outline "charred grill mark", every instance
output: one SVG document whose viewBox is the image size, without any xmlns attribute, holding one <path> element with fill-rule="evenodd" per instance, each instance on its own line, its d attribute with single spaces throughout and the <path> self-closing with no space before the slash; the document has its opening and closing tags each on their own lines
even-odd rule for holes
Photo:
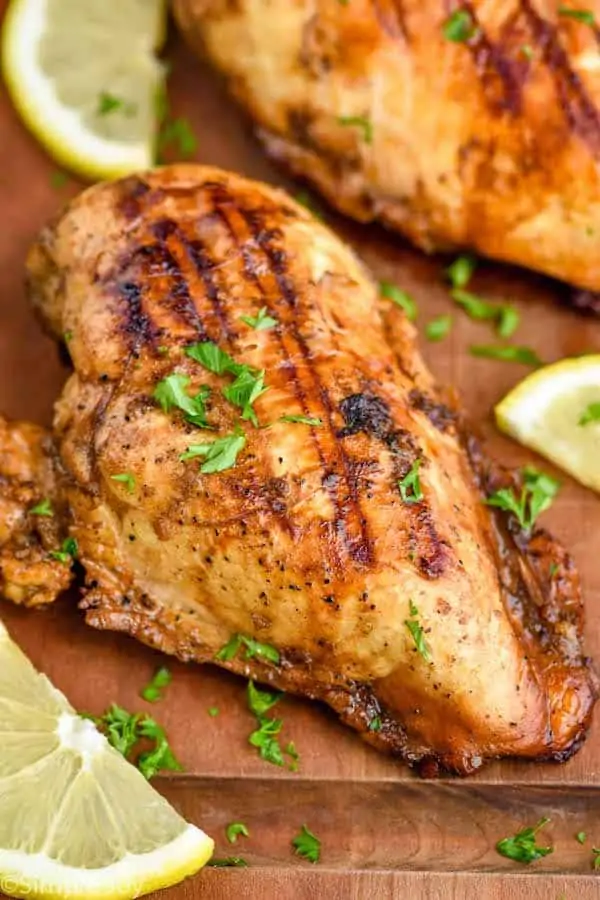
<svg viewBox="0 0 600 900">
<path fill-rule="evenodd" d="M 351 395 L 341 401 L 339 408 L 347 426 L 337 434 L 341 439 L 361 432 L 385 444 L 392 456 L 393 478 L 397 482 L 406 476 L 415 462 L 423 458 L 421 448 L 412 434 L 404 429 L 393 428 L 392 418 L 387 403 L 381 398 L 373 394 L 364 393 Z M 415 552 L 420 551 L 416 563 L 421 574 L 429 578 L 438 578 L 444 573 L 448 559 L 447 545 L 438 535 L 431 511 L 425 500 L 406 505 L 410 524 L 410 547 Z"/>
<path fill-rule="evenodd" d="M 332 420 L 334 410 L 327 393 L 310 363 L 311 359 L 310 350 L 298 330 L 293 315 L 285 324 L 287 337 L 293 340 L 305 361 L 320 400 L 338 458 L 338 463 L 344 475 L 343 479 L 328 478 L 324 483 L 335 511 L 336 521 L 334 527 L 341 538 L 347 553 L 356 562 L 366 565 L 373 561 L 373 549 L 365 516 L 361 509 L 358 495 L 350 473 L 350 463 L 340 444 L 336 441 Z M 256 246 L 260 248 L 270 264 L 270 271 L 288 308 L 294 310 L 297 305 L 297 298 L 294 286 L 287 273 L 287 260 L 283 249 L 272 246 L 272 241 L 280 236 L 278 229 L 267 229 L 259 211 L 244 209 L 238 201 L 234 207 L 245 223 Z M 223 217 L 233 238 L 240 246 L 246 278 L 260 291 L 264 305 L 281 320 L 280 311 L 274 308 L 260 282 L 261 267 L 257 265 L 247 246 L 243 245 L 229 222 L 225 209 L 232 199 L 223 185 L 214 185 L 213 198 L 217 209 L 221 209 Z M 310 413 L 306 395 L 297 371 L 287 347 L 284 336 L 278 328 L 273 336 L 278 340 L 295 393 L 305 414 Z M 324 429 L 310 429 L 309 438 L 313 442 L 323 470 L 333 476 L 338 476 L 328 462 L 321 443 Z M 343 485 L 346 489 L 345 496 L 339 496 Z M 359 532 L 356 536 L 352 534 L 353 530 Z"/>
<path fill-rule="evenodd" d="M 396 40 L 401 38 L 408 42 L 410 37 L 405 20 L 404 11 L 402 5 L 402 0 L 373 0 L 373 6 L 375 15 L 379 23 L 388 36 Z"/>
<path fill-rule="evenodd" d="M 236 334 L 229 324 L 226 308 L 226 301 L 222 297 L 219 287 L 212 271 L 217 264 L 215 260 L 211 255 L 209 249 L 198 239 L 189 240 L 180 232 L 179 239 L 202 282 L 206 291 L 206 295 L 213 308 L 216 318 L 220 325 L 222 336 L 228 340 L 234 339 Z"/>
<path fill-rule="evenodd" d="M 594 154 L 600 153 L 600 115 L 580 78 L 571 66 L 566 52 L 560 43 L 558 29 L 555 24 L 541 17 L 529 0 L 520 0 L 521 8 L 531 30 L 533 39 L 541 50 L 543 59 L 553 77 L 561 107 L 569 127 L 587 144 Z"/>
<path fill-rule="evenodd" d="M 138 351 L 141 345 L 146 344 L 153 345 L 158 335 L 157 329 L 143 307 L 143 288 L 138 282 L 131 280 L 117 281 L 117 291 L 123 303 L 124 314 L 120 321 L 123 332 L 128 338 L 131 351 Z"/>
<path fill-rule="evenodd" d="M 446 405 L 436 400 L 416 388 L 410 391 L 409 396 L 409 401 L 413 409 L 424 413 L 432 424 L 441 432 L 451 432 L 455 430 L 457 416 L 455 412 Z"/>
<path fill-rule="evenodd" d="M 142 213 L 142 206 L 140 201 L 150 190 L 149 185 L 138 176 L 132 176 L 119 182 L 119 189 L 121 196 L 118 206 L 119 211 L 126 220 L 130 221 L 140 217 Z"/>
</svg>

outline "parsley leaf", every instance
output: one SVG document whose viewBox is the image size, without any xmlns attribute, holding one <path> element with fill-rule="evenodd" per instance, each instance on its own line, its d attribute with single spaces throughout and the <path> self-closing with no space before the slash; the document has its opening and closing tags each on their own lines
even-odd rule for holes
<svg viewBox="0 0 600 900">
<path fill-rule="evenodd" d="M 402 500 L 406 503 L 411 504 L 420 502 L 423 498 L 423 494 L 421 489 L 419 475 L 419 469 L 422 462 L 420 458 L 415 460 L 409 472 L 402 479 L 397 482 L 400 492 Z"/>
<path fill-rule="evenodd" d="M 172 119 L 164 118 L 162 124 L 158 137 L 158 149 L 159 157 L 162 161 L 166 150 L 170 147 L 182 158 L 189 158 L 193 156 L 197 148 L 197 140 L 190 123 L 186 118 L 182 117 Z"/>
<path fill-rule="evenodd" d="M 490 320 L 495 322 L 500 336 L 506 338 L 511 337 L 519 324 L 520 318 L 518 311 L 513 307 L 507 304 L 490 303 L 471 293 L 460 289 L 451 290 L 451 298 L 461 306 L 470 318 L 481 321 Z"/>
<path fill-rule="evenodd" d="M 137 760 L 137 765 L 142 775 L 149 780 L 162 770 L 180 771 L 184 769 L 174 755 L 169 745 L 164 729 L 149 716 L 145 716 L 139 722 L 139 732 L 142 737 L 154 740 L 155 744 L 153 749 L 141 753 Z"/>
<path fill-rule="evenodd" d="M 190 445 L 187 450 L 179 458 L 182 462 L 199 457 L 204 457 L 205 461 L 200 465 L 200 471 L 205 474 L 217 473 L 233 467 L 237 460 L 238 455 L 246 444 L 246 438 L 241 429 L 237 428 L 235 432 L 207 443 Z"/>
<path fill-rule="evenodd" d="M 58 190 L 66 186 L 69 180 L 69 175 L 61 170 L 53 170 L 50 175 L 50 183 L 53 189 Z"/>
<path fill-rule="evenodd" d="M 267 311 L 267 307 L 263 306 L 259 310 L 256 316 L 241 316 L 240 319 L 248 325 L 258 331 L 271 329 L 278 324 L 278 320 L 270 316 Z"/>
<path fill-rule="evenodd" d="M 136 480 L 134 476 L 130 473 L 118 473 L 120 474 L 110 475 L 111 480 L 125 484 L 127 492 L 132 495 L 135 491 L 136 485 Z"/>
<path fill-rule="evenodd" d="M 487 358 L 501 361 L 514 362 L 535 367 L 543 365 L 542 361 L 536 353 L 531 348 L 508 345 L 476 345 L 470 347 L 470 354 L 476 357 Z"/>
<path fill-rule="evenodd" d="M 221 649 L 216 655 L 216 659 L 223 661 L 228 661 L 234 658 L 243 645 L 245 648 L 245 658 L 246 660 L 256 657 L 278 665 L 280 658 L 278 651 L 273 646 L 259 642 L 247 636 L 240 634 L 235 634 Z"/>
<path fill-rule="evenodd" d="M 539 830 L 551 820 L 544 817 L 533 827 L 524 828 L 513 837 L 506 838 L 500 841 L 496 845 L 496 849 L 499 854 L 516 861 L 528 864 L 553 852 L 553 847 L 541 847 L 536 844 L 536 835 Z"/>
<path fill-rule="evenodd" d="M 355 127 L 361 130 L 365 143 L 371 144 L 373 140 L 373 129 L 372 122 L 367 118 L 363 116 L 338 116 L 338 123 L 345 126 Z"/>
<path fill-rule="evenodd" d="M 559 6 L 558 10 L 558 14 L 562 16 L 569 17 L 592 27 L 596 24 L 594 15 L 591 10 L 581 9 L 577 9 L 565 6 Z"/>
<path fill-rule="evenodd" d="M 303 824 L 299 833 L 291 842 L 296 854 L 297 855 L 308 860 L 313 863 L 317 863 L 320 859 L 321 847 L 321 841 Z"/>
<path fill-rule="evenodd" d="M 273 693 L 257 689 L 252 680 L 248 682 L 247 694 L 248 692 L 248 704 L 251 711 L 259 718 L 260 718 L 274 706 L 279 700 L 281 696 L 281 692 Z"/>
<path fill-rule="evenodd" d="M 377 732 L 381 730 L 381 725 L 382 725 L 380 716 L 375 716 L 369 721 L 368 726 L 369 731 Z"/>
<path fill-rule="evenodd" d="M 249 831 L 246 825 L 240 822 L 233 822 L 226 826 L 226 837 L 230 843 L 236 843 L 237 839 L 239 835 L 249 837 Z"/>
<path fill-rule="evenodd" d="M 584 426 L 590 423 L 600 421 L 600 402 L 593 402 L 587 406 L 581 415 L 578 422 L 579 426 Z"/>
<path fill-rule="evenodd" d="M 425 327 L 425 333 L 426 337 L 429 341 L 436 342 L 442 340 L 450 332 L 453 321 L 451 316 L 447 314 L 445 315 L 441 315 L 431 320 Z"/>
<path fill-rule="evenodd" d="M 476 35 L 478 31 L 469 10 L 461 8 L 454 11 L 446 20 L 443 25 L 442 30 L 444 36 L 447 40 L 458 43 L 465 42 L 469 40 Z"/>
<path fill-rule="evenodd" d="M 445 273 L 453 289 L 461 289 L 467 286 L 476 268 L 477 264 L 476 258 L 467 254 L 458 257 L 448 266 Z"/>
<path fill-rule="evenodd" d="M 408 629 L 413 639 L 416 648 L 418 652 L 426 662 L 431 662 L 431 656 L 430 650 L 425 638 L 423 629 L 418 620 L 419 611 L 411 599 L 409 602 L 409 610 L 410 618 L 406 619 L 404 623 Z"/>
<path fill-rule="evenodd" d="M 164 729 L 149 716 L 131 713 L 116 704 L 112 704 L 110 708 L 100 717 L 88 716 L 105 735 L 112 746 L 125 757 L 129 758 L 140 738 L 146 738 L 154 742 L 154 747 L 140 754 L 135 762 L 141 773 L 149 780 L 162 769 L 181 771 L 182 767 L 171 751 Z"/>
<path fill-rule="evenodd" d="M 124 100 L 108 92 L 100 92 L 98 99 L 97 113 L 99 116 L 103 116 L 122 109 L 125 105 Z"/>
<path fill-rule="evenodd" d="M 273 719 L 265 717 L 258 718 L 258 728 L 250 734 L 248 739 L 250 744 L 257 748 L 261 758 L 275 765 L 284 766 L 284 761 L 280 745 L 277 736 L 280 732 L 284 722 L 280 719 Z"/>
<path fill-rule="evenodd" d="M 533 467 L 523 467 L 523 486 L 519 498 L 512 488 L 502 488 L 490 495 L 485 502 L 490 506 L 496 507 L 513 514 L 524 531 L 530 531 L 539 515 L 550 506 L 560 487 L 559 481 L 546 473 L 541 472 Z"/>
<path fill-rule="evenodd" d="M 76 539 L 72 537 L 68 537 L 63 542 L 59 551 L 51 551 L 49 554 L 50 557 L 59 561 L 65 564 L 69 564 L 77 557 L 78 549 L 78 545 Z"/>
<path fill-rule="evenodd" d="M 252 407 L 254 402 L 268 390 L 264 385 L 265 369 L 257 372 L 249 367 L 244 367 L 244 371 L 240 372 L 233 383 L 222 390 L 223 396 L 233 404 L 242 408 L 242 420 L 251 420 L 254 425 L 258 424 L 256 413 Z"/>
<path fill-rule="evenodd" d="M 188 345 L 185 350 L 186 355 L 202 365 L 211 372 L 219 375 L 229 373 L 237 376 L 247 367 L 241 364 L 236 363 L 231 356 L 220 348 L 214 342 L 208 341 Z"/>
<path fill-rule="evenodd" d="M 49 517 L 54 517 L 54 511 L 50 499 L 45 498 L 36 505 L 28 510 L 29 514 Z"/>
<path fill-rule="evenodd" d="M 206 865 L 210 867 L 248 867 L 248 863 L 243 858 L 230 856 L 225 858 L 212 858 Z"/>
<path fill-rule="evenodd" d="M 415 300 L 406 291 L 402 290 L 394 284 L 386 281 L 379 282 L 379 292 L 382 297 L 391 301 L 404 310 L 407 317 L 410 321 L 415 321 L 417 317 L 417 306 Z"/>
<path fill-rule="evenodd" d="M 177 373 L 172 373 L 158 383 L 153 393 L 153 397 L 160 405 L 165 413 L 175 408 L 179 409 L 185 413 L 185 417 L 188 422 L 202 428 L 208 427 L 205 405 L 211 389 L 206 386 L 202 386 L 199 392 L 192 398 L 186 390 L 190 382 L 189 376 Z"/>
<path fill-rule="evenodd" d="M 154 703 L 162 699 L 162 690 L 168 686 L 173 678 L 168 668 L 163 666 L 157 670 L 148 684 L 141 691 L 140 696 L 148 702 Z"/>
<path fill-rule="evenodd" d="M 299 754 L 297 750 L 293 741 L 290 741 L 285 748 L 285 753 L 290 756 L 291 760 L 292 760 L 289 766 L 290 771 L 298 772 Z"/>
<path fill-rule="evenodd" d="M 305 424 L 311 426 L 321 426 L 323 423 L 321 419 L 317 417 L 312 417 L 300 415 L 284 415 L 279 418 L 281 422 Z"/>
<path fill-rule="evenodd" d="M 214 717 L 218 716 L 220 712 L 218 707 L 209 707 L 208 712 L 209 716 Z"/>
<path fill-rule="evenodd" d="M 587 839 L 587 835 L 585 831 L 581 831 L 576 834 L 576 839 L 579 843 L 583 845 Z"/>
<path fill-rule="evenodd" d="M 592 867 L 594 871 L 600 870 L 600 848 L 593 847 L 592 850 L 593 858 L 592 863 Z"/>
<path fill-rule="evenodd" d="M 142 717 L 138 714 L 131 714 L 126 710 L 118 705 L 113 703 L 101 717 L 89 717 L 105 735 L 112 746 L 125 757 L 129 756 L 139 738 L 139 722 Z"/>
</svg>

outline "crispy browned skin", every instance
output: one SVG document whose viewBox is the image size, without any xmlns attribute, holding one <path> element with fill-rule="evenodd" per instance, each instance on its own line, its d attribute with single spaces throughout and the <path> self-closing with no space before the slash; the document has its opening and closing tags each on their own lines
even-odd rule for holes
<svg viewBox="0 0 600 900">
<path fill-rule="evenodd" d="M 211 168 L 175 166 L 86 190 L 42 236 L 29 257 L 30 288 L 35 304 L 56 336 L 72 332 L 68 347 L 75 369 L 57 405 L 54 432 L 64 474 L 59 493 L 68 506 L 87 579 L 84 607 L 90 625 L 124 631 L 183 660 L 210 661 L 234 634 L 245 634 L 278 649 L 281 661 L 276 666 L 239 654 L 225 664 L 232 670 L 326 702 L 374 744 L 424 768 L 470 773 L 487 758 L 507 755 L 564 758 L 578 745 L 589 722 L 596 684 L 581 651 L 582 606 L 577 575 L 566 553 L 543 531 L 528 540 L 482 502 L 485 490 L 510 477 L 492 472 L 452 409 L 442 403 L 414 345 L 413 328 L 399 311 L 384 325 L 372 281 L 346 245 L 281 192 Z M 262 428 L 254 428 L 220 392 L 231 379 L 210 373 L 183 353 L 188 344 L 212 340 L 237 360 L 265 370 L 268 390 L 254 405 Z M 207 431 L 186 423 L 180 411 L 165 414 L 151 397 L 157 382 L 174 371 L 189 375 L 192 395 L 205 383 L 211 386 Z M 180 461 L 187 446 L 231 433 L 240 423 L 248 440 L 235 466 L 216 474 L 201 474 L 197 460 Z M 397 484 L 419 458 L 422 500 L 404 503 Z M 432 658 L 421 657 L 407 627 L 412 600 Z M 279 323 L 271 330 L 255 330 L 240 320 L 264 307 Z M 320 418 L 320 427 L 280 421 L 289 413 Z M 111 477 L 125 472 L 136 478 L 133 493 Z M 367 729 L 376 715 L 382 719 L 380 732 Z"/>
<path fill-rule="evenodd" d="M 425 251 L 469 247 L 487 256 L 533 268 L 592 291 L 600 291 L 600 75 L 597 28 L 559 13 L 560 0 L 478 0 L 463 5 L 437 0 L 269 0 L 174 0 L 174 10 L 186 37 L 226 74 L 235 93 L 252 115 L 269 152 L 296 173 L 312 181 L 334 205 L 361 221 L 379 220 L 405 234 Z M 478 33 L 467 42 L 453 42 L 444 37 L 443 24 L 457 7 L 470 11 Z M 373 140 L 368 144 L 363 128 L 342 123 L 339 117 L 358 117 L 367 121 Z M 589 10 L 600 22 L 600 0 L 562 5 Z M 598 299 L 582 293 L 576 304 L 597 309 Z"/>
</svg>

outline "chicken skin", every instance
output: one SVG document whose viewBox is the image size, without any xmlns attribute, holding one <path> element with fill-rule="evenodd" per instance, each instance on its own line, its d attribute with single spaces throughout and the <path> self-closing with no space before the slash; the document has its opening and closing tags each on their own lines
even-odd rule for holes
<svg viewBox="0 0 600 900">
<path fill-rule="evenodd" d="M 444 401 L 415 348 L 413 328 L 399 309 L 382 316 L 375 284 L 347 246 L 281 191 L 209 167 L 177 165 L 88 189 L 41 234 L 28 259 L 29 292 L 47 327 L 59 338 L 66 334 L 73 371 L 56 406 L 53 434 L 44 447 L 55 474 L 35 496 L 51 495 L 58 519 L 76 545 L 85 576 L 83 607 L 90 626 L 121 631 L 186 661 L 211 661 L 284 690 L 324 701 L 370 742 L 430 774 L 443 770 L 466 775 L 494 756 L 566 759 L 584 737 L 596 696 L 596 680 L 581 648 L 583 612 L 577 574 L 566 552 L 542 529 L 525 534 L 509 514 L 484 504 L 487 493 L 517 481 L 488 463 L 454 406 Z"/>
<path fill-rule="evenodd" d="M 426 251 L 470 248 L 480 254 L 537 270 L 588 291 L 573 292 L 574 304 L 600 310 L 600 298 L 587 293 L 600 291 L 600 71 L 595 20 L 600 21 L 600 1 L 562 4 L 557 0 L 451 3 L 431 0 L 235 0 L 174 0 L 174 10 L 185 36 L 226 75 L 233 90 L 254 119 L 269 153 L 292 171 L 314 183 L 334 206 L 361 221 L 378 220 L 402 233 Z"/>
</svg>

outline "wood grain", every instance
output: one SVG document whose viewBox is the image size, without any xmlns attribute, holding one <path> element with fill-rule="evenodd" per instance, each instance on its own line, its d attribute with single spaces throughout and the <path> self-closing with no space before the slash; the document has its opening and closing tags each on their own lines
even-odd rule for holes
<svg viewBox="0 0 600 900">
<path fill-rule="evenodd" d="M 231 819 L 247 821 L 253 836 L 233 851 L 248 858 L 248 870 L 213 870 L 163 896 L 175 898 L 333 898 L 476 900 L 510 898 L 583 900 L 600 897 L 600 879 L 592 874 L 590 846 L 600 844 L 600 726 L 598 716 L 585 748 L 566 766 L 506 762 L 489 767 L 467 782 L 420 783 L 407 769 L 367 747 L 322 707 L 289 698 L 280 703 L 286 740 L 294 740 L 302 756 L 297 776 L 262 762 L 246 741 L 253 721 L 246 707 L 244 683 L 214 669 L 173 664 L 174 679 L 165 699 L 152 713 L 167 726 L 187 775 L 159 781 L 159 786 L 179 808 L 216 836 L 220 856 L 230 853 L 222 829 Z M 0 97 L 0 187 L 3 227 L 0 239 L 0 409 L 11 415 L 49 423 L 52 405 L 65 375 L 53 345 L 41 332 L 25 300 L 22 283 L 24 253 L 37 230 L 79 186 L 73 182 L 57 192 L 49 179 L 56 167 L 21 127 L 4 93 Z M 98 712 L 114 700 L 132 709 L 150 709 L 137 695 L 160 660 L 156 654 L 118 635 L 96 633 L 84 626 L 72 595 L 46 613 L 29 614 L 2 603 L 0 615 L 38 667 L 46 671 L 79 709 Z M 197 158 L 279 184 L 286 181 L 271 167 L 217 80 L 175 40 L 168 53 L 174 64 L 171 83 L 174 111 L 191 119 L 198 137 Z M 526 372 L 522 367 L 472 359 L 468 344 L 493 342 L 491 330 L 455 312 L 453 329 L 447 341 L 423 347 L 430 365 L 441 381 L 456 385 L 496 456 L 506 463 L 541 462 L 494 431 L 491 406 Z M 600 323 L 573 315 L 557 305 L 556 287 L 538 277 L 483 263 L 473 288 L 487 298 L 511 299 L 524 318 L 517 338 L 548 360 L 600 348 Z M 359 228 L 327 212 L 329 220 L 370 264 L 378 278 L 394 281 L 413 293 L 419 305 L 419 325 L 451 309 L 442 277 L 443 261 L 426 258 L 383 230 Z M 600 660 L 600 499 L 561 475 L 564 486 L 556 503 L 543 520 L 570 547 L 582 572 L 587 604 L 587 643 L 590 654 Z M 546 815 L 553 819 L 547 831 L 556 852 L 525 870 L 495 854 L 495 841 Z M 292 857 L 289 841 L 303 821 L 323 839 L 323 862 L 315 867 Z M 573 838 L 578 830 L 588 830 L 591 840 L 582 848 Z M 216 719 L 207 715 L 210 706 L 220 707 Z"/>
</svg>

